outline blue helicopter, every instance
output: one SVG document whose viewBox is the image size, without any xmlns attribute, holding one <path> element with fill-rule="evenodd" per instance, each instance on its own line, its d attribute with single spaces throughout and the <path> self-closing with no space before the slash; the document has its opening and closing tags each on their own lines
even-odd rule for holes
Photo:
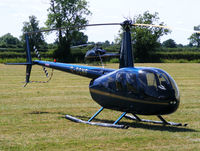
<svg viewBox="0 0 200 151">
<path fill-rule="evenodd" d="M 82 120 L 77 118 L 70 115 L 66 115 L 65 117 L 70 120 L 77 122 L 93 125 L 108 127 L 121 128 L 127 128 L 130 126 L 118 124 L 120 120 L 124 117 L 133 120 L 144 122 L 154 123 L 159 124 L 177 126 L 186 126 L 186 124 L 177 123 L 171 122 L 166 121 L 162 116 L 163 115 L 170 114 L 176 111 L 179 106 L 180 101 L 180 97 L 179 90 L 176 83 L 173 79 L 168 73 L 161 69 L 150 67 L 134 67 L 130 29 L 134 26 L 140 25 L 138 24 L 133 24 L 131 21 L 127 20 L 122 23 L 96 24 L 90 24 L 85 26 L 117 25 L 121 25 L 123 29 L 123 37 L 120 50 L 120 58 L 119 69 L 110 69 L 97 67 L 78 65 L 63 63 L 38 60 L 33 61 L 31 56 L 29 44 L 29 35 L 39 32 L 50 31 L 48 30 L 38 31 L 26 33 L 26 42 L 27 48 L 26 52 L 27 56 L 27 63 L 9 63 L 16 65 L 26 65 L 26 84 L 30 83 L 30 77 L 32 65 L 38 65 L 62 71 L 81 76 L 92 79 L 91 80 L 89 85 L 89 89 L 92 99 L 102 107 L 87 121 Z M 109 109 L 118 111 L 122 112 L 121 116 L 113 123 L 107 123 L 91 122 L 104 109 Z M 154 115 L 158 117 L 160 121 L 142 119 L 137 115 Z M 145 24 L 141 24 L 141 26 L 145 26 Z M 57 30 L 56 28 L 51 30 Z"/>
<path fill-rule="evenodd" d="M 88 46 L 95 45 L 92 49 L 88 50 L 85 55 L 85 60 L 92 61 L 98 61 L 98 60 L 102 61 L 102 58 L 104 58 L 119 57 L 120 56 L 119 53 L 108 53 L 106 50 L 99 46 L 101 44 L 96 43 L 98 44 L 84 44 L 76 46 L 69 47 L 72 48 L 76 48 Z"/>
<path fill-rule="evenodd" d="M 101 60 L 103 58 L 118 57 L 120 56 L 119 53 L 109 53 L 104 49 L 101 48 L 103 47 L 99 47 L 97 46 L 93 48 L 92 49 L 87 51 L 85 55 L 85 59 L 89 60 L 94 59 L 92 60 L 96 60 L 100 59 Z"/>
</svg>

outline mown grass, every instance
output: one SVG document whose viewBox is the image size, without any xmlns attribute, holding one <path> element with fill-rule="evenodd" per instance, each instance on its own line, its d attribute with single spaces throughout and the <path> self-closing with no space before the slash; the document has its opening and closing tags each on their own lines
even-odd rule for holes
<svg viewBox="0 0 200 151">
<path fill-rule="evenodd" d="M 161 68 L 165 70 L 174 77 L 179 87 L 181 94 L 181 103 L 178 111 L 173 114 L 164 116 L 168 120 L 177 122 L 188 123 L 188 127 L 173 127 L 133 122 L 126 119 L 122 119 L 121 123 L 129 124 L 131 127 L 125 130 L 119 129 L 101 127 L 75 123 L 64 118 L 65 114 L 69 114 L 86 120 L 94 114 L 100 107 L 100 106 L 93 101 L 90 96 L 88 86 L 90 79 L 85 78 L 58 71 L 54 71 L 54 75 L 52 79 L 49 83 L 35 83 L 29 84 L 24 89 L 22 81 L 25 79 L 25 66 L 7 66 L 0 63 L 0 150 L 9 150 L 13 151 L 30 150 L 99 150 L 148 150 L 158 150 L 173 151 L 177 150 L 186 151 L 191 150 L 198 151 L 200 148 L 200 76 L 200 64 L 181 64 L 171 63 L 169 64 L 136 64 L 136 66 L 152 66 Z M 113 122 L 120 116 L 120 112 L 105 110 L 97 117 L 97 121 L 105 122 L 106 121 Z M 31 80 L 45 80 L 41 67 L 34 66 L 32 71 Z M 119 64 L 107 64 L 106 68 L 117 68 Z M 157 119 L 151 116 L 144 118 Z"/>
</svg>

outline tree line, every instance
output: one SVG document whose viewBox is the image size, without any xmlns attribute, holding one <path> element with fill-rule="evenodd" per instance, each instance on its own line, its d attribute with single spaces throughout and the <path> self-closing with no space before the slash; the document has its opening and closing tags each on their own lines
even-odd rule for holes
<svg viewBox="0 0 200 151">
<path fill-rule="evenodd" d="M 56 39 L 53 44 L 49 44 L 45 41 L 43 33 L 39 33 L 33 34 L 29 36 L 29 42 L 32 51 L 34 45 L 39 49 L 43 49 L 54 48 L 53 57 L 58 59 L 59 61 L 66 62 L 66 59 L 69 63 L 72 56 L 70 46 L 78 45 L 88 43 L 88 36 L 84 34 L 83 30 L 86 28 L 83 26 L 89 23 L 87 19 L 88 16 L 92 14 L 88 7 L 88 2 L 85 0 L 50 0 L 50 6 L 47 11 L 48 11 L 48 17 L 45 23 L 46 27 L 39 27 L 39 19 L 38 21 L 35 15 L 29 16 L 29 21 L 24 21 L 22 31 L 24 34 L 25 32 L 36 31 L 44 29 L 65 27 L 65 30 L 56 30 Z M 193 46 L 200 47 L 200 34 L 196 33 L 192 34 L 188 39 L 189 43 L 186 47 L 181 44 L 176 44 L 173 39 L 169 39 L 161 43 L 160 40 L 161 37 L 170 33 L 171 32 L 167 29 L 155 27 L 142 27 L 136 26 L 131 29 L 132 42 L 133 41 L 134 54 L 136 58 L 145 62 L 151 59 L 150 57 L 153 51 L 162 50 L 159 48 L 166 48 L 195 47 Z M 0 48 L 25 48 L 25 37 L 23 33 L 19 39 L 15 37 L 8 33 L 0 37 Z M 148 24 L 154 24 L 165 25 L 165 23 L 160 21 L 159 14 L 156 12 L 152 14 L 148 11 L 147 11 L 142 14 L 137 15 L 131 19 L 133 23 Z M 103 45 L 110 46 L 114 49 L 118 49 L 122 38 L 122 29 L 121 29 L 118 36 L 115 40 L 115 42 L 110 43 L 109 41 L 101 42 Z M 195 27 L 200 28 L 200 25 Z"/>
</svg>

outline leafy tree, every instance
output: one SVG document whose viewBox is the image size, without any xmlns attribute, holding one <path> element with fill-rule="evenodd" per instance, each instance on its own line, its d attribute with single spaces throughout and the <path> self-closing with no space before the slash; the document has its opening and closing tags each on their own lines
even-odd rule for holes
<svg viewBox="0 0 200 151">
<path fill-rule="evenodd" d="M 72 37 L 73 37 L 71 41 L 71 45 L 74 46 L 83 44 L 87 43 L 88 39 L 88 37 L 86 34 L 85 36 L 83 32 L 75 31 L 72 33 Z"/>
<path fill-rule="evenodd" d="M 168 30 L 163 28 L 147 26 L 135 26 L 135 27 L 131 29 L 131 34 L 133 42 L 133 45 L 135 56 L 141 62 L 146 62 L 150 60 L 150 53 L 160 46 L 160 37 L 168 33 L 170 31 Z M 163 22 L 159 23 L 159 19 L 158 14 L 156 11 L 154 14 L 150 14 L 147 10 L 143 15 L 139 15 L 135 17 L 134 17 L 133 21 L 134 23 L 143 24 L 155 24 L 162 25 L 163 27 L 164 23 Z"/>
<path fill-rule="evenodd" d="M 41 32 L 37 32 L 39 33 L 31 34 L 29 35 L 29 39 L 30 49 L 33 50 L 33 46 L 37 46 L 35 47 L 39 48 L 42 46 L 45 46 L 46 45 L 43 34 Z M 35 16 L 29 16 L 29 22 L 25 22 L 23 23 L 24 25 L 22 29 L 23 33 L 30 32 L 32 31 L 36 31 L 40 30 L 39 26 L 39 22 Z M 22 37 L 21 36 L 23 42 L 25 43 L 25 35 L 23 34 Z"/>
<path fill-rule="evenodd" d="M 198 33 L 194 33 L 187 39 L 190 41 L 190 45 L 200 47 L 200 34 Z"/>
<path fill-rule="evenodd" d="M 88 23 L 88 21 L 85 17 L 90 14 L 91 14 L 87 7 L 88 7 L 87 2 L 84 0 L 50 0 L 50 8 L 48 9 L 49 15 L 48 13 L 48 18 L 46 22 L 46 25 L 50 28 L 58 28 L 65 27 L 65 29 L 63 30 L 59 29 L 57 33 L 58 35 L 58 49 L 56 50 L 54 55 L 62 61 L 68 60 L 69 62 L 70 54 L 70 45 L 73 44 L 79 44 L 87 42 L 87 38 L 83 33 L 79 33 L 80 30 L 85 28 L 80 26 L 84 25 Z"/>
<path fill-rule="evenodd" d="M 104 43 L 105 46 L 110 46 L 111 45 L 109 41 L 107 39 Z"/>
<path fill-rule="evenodd" d="M 1 37 L 0 38 L 0 46 L 3 47 L 21 47 L 21 43 L 19 39 L 13 36 L 9 33 L 6 34 Z"/>
<path fill-rule="evenodd" d="M 185 46 L 182 44 L 177 44 L 176 46 L 179 48 L 183 48 Z"/>
<path fill-rule="evenodd" d="M 169 48 L 176 48 L 177 46 L 174 40 L 173 39 L 169 39 L 165 41 L 162 43 L 163 48 L 164 47 Z"/>
</svg>

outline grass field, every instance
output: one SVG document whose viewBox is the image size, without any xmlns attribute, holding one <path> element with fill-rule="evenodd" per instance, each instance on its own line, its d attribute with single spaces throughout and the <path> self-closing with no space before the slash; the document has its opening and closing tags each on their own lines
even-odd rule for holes
<svg viewBox="0 0 200 151">
<path fill-rule="evenodd" d="M 0 150 L 9 150 L 13 151 L 32 150 L 38 151 L 39 150 L 72 150 L 76 151 L 95 150 L 110 150 L 128 151 L 132 150 L 161 151 L 163 150 L 168 151 L 192 151 L 200 151 L 200 64 L 136 64 L 136 66 L 152 66 L 161 68 L 167 71 L 174 78 L 178 85 L 181 93 L 181 103 L 179 109 L 173 114 L 164 116 L 167 120 L 177 122 L 188 123 L 188 127 L 174 127 L 143 123 L 134 122 L 123 118 L 120 123 L 130 124 L 130 129 L 118 129 L 101 127 L 75 123 L 64 118 L 65 114 L 74 115 L 86 120 L 91 116 L 101 107 L 93 101 L 90 96 L 88 87 L 90 79 L 81 77 L 58 71 L 54 71 L 54 75 L 52 79 L 49 83 L 35 83 L 29 84 L 24 89 L 22 81 L 25 79 L 25 66 L 6 66 L 0 63 Z M 105 120 L 113 123 L 122 113 L 105 109 L 97 118 L 98 122 Z M 32 71 L 31 80 L 45 80 L 41 67 L 34 66 Z M 117 68 L 118 64 L 110 64 L 105 67 L 112 68 Z M 153 119 L 157 118 L 150 116 L 144 118 Z"/>
</svg>

